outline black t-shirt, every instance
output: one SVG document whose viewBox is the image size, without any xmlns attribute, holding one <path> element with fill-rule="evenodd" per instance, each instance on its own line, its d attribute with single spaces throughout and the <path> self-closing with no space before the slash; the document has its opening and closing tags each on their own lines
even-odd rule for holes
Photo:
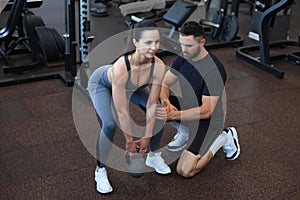
<svg viewBox="0 0 300 200">
<path fill-rule="evenodd" d="M 220 96 L 221 98 L 223 92 L 225 83 L 227 78 L 225 69 L 222 63 L 212 54 L 210 53 L 202 59 L 198 61 L 194 62 L 190 60 L 187 60 L 180 55 L 176 57 L 174 61 L 170 70 L 175 75 L 179 78 L 183 100 L 182 109 L 187 109 L 203 105 L 202 104 L 202 96 Z"/>
</svg>

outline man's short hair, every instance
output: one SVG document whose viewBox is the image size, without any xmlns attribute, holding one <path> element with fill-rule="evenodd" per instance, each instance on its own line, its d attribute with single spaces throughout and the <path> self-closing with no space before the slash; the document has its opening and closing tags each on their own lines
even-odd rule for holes
<svg viewBox="0 0 300 200">
<path fill-rule="evenodd" d="M 180 29 L 180 34 L 187 36 L 193 35 L 195 37 L 204 36 L 204 30 L 202 26 L 202 25 L 197 22 L 193 21 L 189 21 L 185 23 L 184 23 Z"/>
</svg>

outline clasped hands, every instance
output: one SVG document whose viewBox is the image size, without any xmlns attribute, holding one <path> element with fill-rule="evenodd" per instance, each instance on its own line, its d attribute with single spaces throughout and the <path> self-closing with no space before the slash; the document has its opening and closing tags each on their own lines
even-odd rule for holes
<svg viewBox="0 0 300 200">
<path fill-rule="evenodd" d="M 138 140 L 133 140 L 129 142 L 126 142 L 126 151 L 133 153 L 145 153 L 149 150 L 148 149 L 150 138 L 143 137 L 145 138 L 136 139 Z"/>
<path fill-rule="evenodd" d="M 174 106 L 168 101 L 162 101 L 162 107 L 157 107 L 156 110 L 156 115 L 155 117 L 160 120 L 166 121 L 175 120 L 176 113 L 178 112 L 178 109 Z M 126 151 L 133 153 L 146 153 L 148 150 L 149 143 L 151 138 L 147 137 L 144 137 L 136 140 L 132 140 L 128 142 L 126 142 Z"/>
</svg>

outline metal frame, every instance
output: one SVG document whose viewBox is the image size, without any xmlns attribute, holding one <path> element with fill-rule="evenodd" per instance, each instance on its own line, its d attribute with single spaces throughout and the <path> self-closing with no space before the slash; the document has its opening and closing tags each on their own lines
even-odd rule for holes
<svg viewBox="0 0 300 200">
<path fill-rule="evenodd" d="M 65 0 L 65 29 L 66 33 L 64 34 L 65 42 L 65 70 L 62 70 L 54 72 L 48 72 L 36 74 L 22 75 L 15 75 L 11 77 L 7 78 L 0 79 L 0 86 L 5 86 L 23 83 L 38 81 L 50 79 L 54 79 L 58 78 L 64 82 L 66 86 L 73 86 L 77 72 L 76 49 L 77 43 L 76 45 L 76 40 L 75 7 L 75 0 Z M 34 6 L 30 4 L 41 5 L 41 0 L 30 0 L 26 0 L 30 7 Z"/>
<path fill-rule="evenodd" d="M 171 49 L 175 52 L 180 52 L 181 50 L 178 40 L 176 39 L 174 35 L 175 31 L 182 25 L 180 23 L 178 24 L 170 19 L 164 17 L 164 20 L 173 25 L 172 28 L 168 34 L 169 35 L 162 35 L 164 39 L 161 43 L 163 44 L 161 45 L 167 49 Z M 243 46 L 244 42 L 244 38 L 238 35 L 231 41 L 225 42 L 214 40 L 213 38 L 212 42 L 210 39 L 205 45 L 205 47 L 209 50 L 222 48 L 229 47 L 234 47 Z M 211 35 L 207 35 L 211 33 L 211 27 L 204 27 L 206 35 L 209 37 Z M 185 4 L 189 4 L 191 6 L 197 6 L 197 3 L 193 2 L 186 1 Z M 183 22 L 191 16 L 194 10 L 191 10 L 191 13 L 182 20 Z M 223 2 L 222 6 L 227 8 L 227 1 L 223 1 Z M 234 9 L 237 11 L 239 10 L 238 3 Z M 236 16 L 238 15 L 238 12 L 235 12 Z"/>
<path fill-rule="evenodd" d="M 273 65 L 272 66 L 271 61 L 286 59 L 294 60 L 298 65 L 300 61 L 300 52 L 294 52 L 286 54 L 279 55 L 273 56 L 270 55 L 270 49 L 274 48 L 291 46 L 295 46 L 300 47 L 300 35 L 298 35 L 298 41 L 279 41 L 269 42 L 269 35 L 268 37 L 271 22 L 276 16 L 277 13 L 286 8 L 287 8 L 293 4 L 294 0 L 283 0 L 278 3 L 264 11 L 262 15 L 261 20 L 259 24 L 259 45 L 248 46 L 242 47 L 237 49 L 236 54 L 237 57 L 242 59 L 256 67 L 272 74 L 277 78 L 282 79 L 284 75 L 284 72 L 278 69 Z M 255 57 L 250 55 L 250 52 L 260 51 L 260 57 Z"/>
</svg>

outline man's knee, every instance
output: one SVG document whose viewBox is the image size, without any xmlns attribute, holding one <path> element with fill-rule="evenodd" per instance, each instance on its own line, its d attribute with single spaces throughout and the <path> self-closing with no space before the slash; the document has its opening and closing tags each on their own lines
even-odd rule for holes
<svg viewBox="0 0 300 200">
<path fill-rule="evenodd" d="M 193 153 L 186 150 L 181 154 L 181 155 L 176 168 L 177 173 L 182 176 L 187 178 L 193 176 L 201 170 L 202 169 L 197 168 L 197 165 L 200 159 L 200 156 L 198 155 L 193 154 Z"/>
<path fill-rule="evenodd" d="M 194 176 L 193 171 L 190 169 L 185 169 L 181 167 L 179 167 L 177 166 L 176 170 L 178 174 L 186 178 L 190 178 L 190 177 Z"/>
<path fill-rule="evenodd" d="M 188 178 L 192 177 L 203 169 L 204 168 L 197 168 L 197 169 L 193 167 L 193 169 L 191 166 L 185 167 L 177 165 L 176 170 L 178 174 L 186 178 Z"/>
</svg>

